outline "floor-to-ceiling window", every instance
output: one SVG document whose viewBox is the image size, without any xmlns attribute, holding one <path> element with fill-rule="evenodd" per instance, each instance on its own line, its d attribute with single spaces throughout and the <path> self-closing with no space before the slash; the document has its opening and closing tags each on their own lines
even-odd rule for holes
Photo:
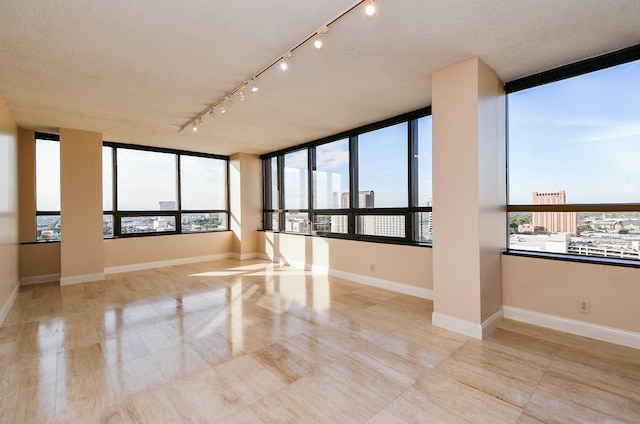
<svg viewBox="0 0 640 424">
<path fill-rule="evenodd" d="M 634 48 L 593 59 L 507 84 L 508 102 L 508 199 L 509 250 L 569 255 L 575 258 L 588 257 L 640 260 L 640 49 Z"/>
<path fill-rule="evenodd" d="M 431 110 L 427 108 L 310 143 L 263 156 L 264 202 L 264 226 L 267 230 L 406 244 L 430 244 L 432 240 L 431 197 Z"/>
</svg>

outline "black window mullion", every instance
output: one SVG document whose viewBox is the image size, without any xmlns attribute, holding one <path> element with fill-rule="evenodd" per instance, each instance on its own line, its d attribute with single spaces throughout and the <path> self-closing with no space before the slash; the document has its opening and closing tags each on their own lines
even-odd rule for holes
<svg viewBox="0 0 640 424">
<path fill-rule="evenodd" d="M 278 230 L 283 231 L 284 227 L 285 219 L 283 211 L 285 205 L 284 202 L 285 197 L 284 188 L 284 155 L 278 155 L 277 160 L 277 175 L 278 205 L 277 209 L 279 210 L 278 217 Z"/>
<path fill-rule="evenodd" d="M 359 206 L 358 204 L 359 194 L 358 168 L 359 164 L 358 157 L 358 135 L 349 136 L 349 167 L 350 179 L 349 184 L 350 192 L 349 196 L 348 217 L 348 238 L 355 238 L 356 234 L 356 211 Z"/>
<path fill-rule="evenodd" d="M 182 233 L 181 218 L 181 212 L 182 208 L 181 201 L 181 185 L 181 157 L 180 153 L 175 155 L 176 165 L 176 210 L 175 214 L 176 232 L 178 233 Z"/>
<path fill-rule="evenodd" d="M 419 177 L 418 156 L 419 152 L 418 139 L 418 123 L 417 119 L 413 119 L 408 122 L 408 199 L 409 211 L 418 206 L 419 192 Z M 408 241 L 417 240 L 417 213 L 408 213 L 405 219 L 405 235 Z"/>
<path fill-rule="evenodd" d="M 115 238 L 121 236 L 121 216 L 119 212 L 118 203 L 118 180 L 117 176 L 118 172 L 117 157 L 117 152 L 118 148 L 112 146 L 112 201 L 113 223 L 113 234 Z"/>
<path fill-rule="evenodd" d="M 307 187 L 308 193 L 307 204 L 308 214 L 307 212 L 308 230 L 308 234 L 311 234 L 313 231 L 313 222 L 312 211 L 315 206 L 313 201 L 315 189 L 314 184 L 313 177 L 316 170 L 316 151 L 315 147 L 309 147 L 307 156 L 308 162 L 307 169 L 308 173 L 307 178 Z"/>
<path fill-rule="evenodd" d="M 271 167 L 271 158 L 267 158 L 262 160 L 262 171 L 263 199 L 262 228 L 266 230 L 268 229 L 272 230 L 272 224 L 268 217 L 269 216 L 266 210 L 273 209 L 271 204 L 272 194 Z"/>
</svg>

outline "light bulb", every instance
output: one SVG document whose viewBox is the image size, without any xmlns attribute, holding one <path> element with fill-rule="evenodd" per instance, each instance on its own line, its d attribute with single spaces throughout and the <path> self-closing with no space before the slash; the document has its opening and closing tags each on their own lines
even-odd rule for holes
<svg viewBox="0 0 640 424">
<path fill-rule="evenodd" d="M 244 89 L 242 86 L 238 91 L 238 97 L 240 101 L 244 101 L 245 99 Z"/>
<path fill-rule="evenodd" d="M 285 71 L 288 69 L 288 65 L 287 60 L 288 59 L 292 57 L 292 53 L 293 52 L 289 51 L 284 54 L 280 63 L 280 66 L 281 70 Z"/>
<path fill-rule="evenodd" d="M 323 46 L 323 40 L 321 36 L 319 35 L 315 38 L 314 43 L 314 47 L 318 50 L 320 50 Z"/>
<path fill-rule="evenodd" d="M 253 92 L 257 92 L 259 89 L 256 82 L 255 78 L 252 78 L 250 83 L 251 91 Z"/>
<path fill-rule="evenodd" d="M 223 114 L 226 112 L 225 102 L 224 100 L 220 103 L 219 107 L 220 109 L 220 113 Z"/>
<path fill-rule="evenodd" d="M 366 15 L 370 18 L 374 17 L 376 13 L 376 7 L 374 1 L 375 0 L 370 0 L 368 5 L 366 6 L 365 11 Z"/>
<path fill-rule="evenodd" d="M 193 124 L 192 129 L 194 132 L 197 132 L 198 128 L 197 123 L 194 120 Z"/>
</svg>

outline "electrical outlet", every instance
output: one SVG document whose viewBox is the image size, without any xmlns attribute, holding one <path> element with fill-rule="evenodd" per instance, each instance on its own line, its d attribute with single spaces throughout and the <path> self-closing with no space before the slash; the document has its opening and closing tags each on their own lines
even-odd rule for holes
<svg viewBox="0 0 640 424">
<path fill-rule="evenodd" d="M 583 298 L 579 299 L 579 312 L 584 313 L 589 313 L 590 311 L 590 303 L 588 299 L 581 299 Z"/>
<path fill-rule="evenodd" d="M 370 264 L 369 268 L 370 272 L 374 272 L 375 270 L 374 264 Z"/>
</svg>

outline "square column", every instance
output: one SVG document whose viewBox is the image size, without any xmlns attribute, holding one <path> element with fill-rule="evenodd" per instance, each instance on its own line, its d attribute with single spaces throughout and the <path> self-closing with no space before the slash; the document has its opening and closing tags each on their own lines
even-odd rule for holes
<svg viewBox="0 0 640 424">
<path fill-rule="evenodd" d="M 61 230 L 62 230 L 60 251 L 61 265 L 60 285 L 66 285 L 96 281 L 104 279 L 104 265 L 102 207 L 102 133 L 91 132 L 60 128 L 60 137 Z"/>
<path fill-rule="evenodd" d="M 258 246 L 257 230 L 261 228 L 262 212 L 261 200 L 262 196 L 261 162 L 258 156 L 242 153 L 238 153 L 230 156 L 229 186 L 230 196 L 230 228 L 233 232 L 232 251 L 235 257 L 239 259 L 257 258 Z"/>
<path fill-rule="evenodd" d="M 497 74 L 478 58 L 475 57 L 439 70 L 432 74 L 433 157 L 433 181 L 434 217 L 433 277 L 434 305 L 433 324 L 445 328 L 480 339 L 484 337 L 500 323 L 502 316 L 501 283 L 501 252 L 506 246 L 506 147 L 505 143 L 506 115 L 504 87 Z"/>
</svg>

